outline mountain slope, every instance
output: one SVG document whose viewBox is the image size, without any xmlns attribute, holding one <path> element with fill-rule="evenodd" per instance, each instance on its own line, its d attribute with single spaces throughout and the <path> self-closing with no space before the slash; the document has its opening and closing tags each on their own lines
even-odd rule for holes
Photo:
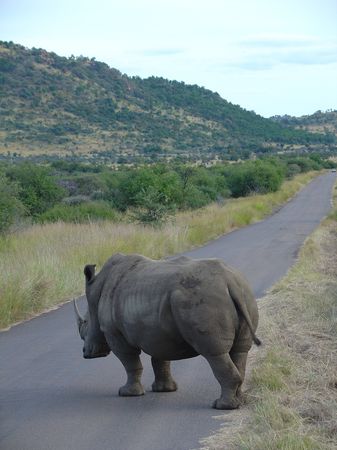
<svg viewBox="0 0 337 450">
<path fill-rule="evenodd" d="M 254 152 L 272 150 L 277 145 L 289 144 L 326 145 L 333 141 L 330 135 L 309 133 L 301 130 L 295 130 L 247 111 L 222 99 L 218 94 L 200 87 L 154 77 L 146 79 L 124 75 L 106 64 L 82 56 L 65 58 L 41 49 L 29 49 L 13 43 L 0 42 L 0 152 L 14 151 L 22 153 L 70 153 L 77 154 L 100 153 L 113 159 L 118 155 L 172 155 L 183 154 L 196 157 L 201 154 L 217 153 L 227 158 L 234 158 Z"/>
<path fill-rule="evenodd" d="M 315 114 L 300 116 L 302 117 L 295 117 L 287 115 L 281 116 L 276 116 L 270 117 L 274 122 L 290 127 L 294 127 L 298 129 L 303 129 L 311 132 L 322 133 L 331 133 L 337 136 L 337 110 L 329 110 L 324 112 L 319 110 L 314 113 Z"/>
</svg>

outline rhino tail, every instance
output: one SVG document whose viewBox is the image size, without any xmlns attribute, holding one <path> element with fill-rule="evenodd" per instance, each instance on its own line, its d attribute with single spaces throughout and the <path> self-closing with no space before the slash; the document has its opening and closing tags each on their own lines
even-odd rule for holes
<svg viewBox="0 0 337 450">
<path fill-rule="evenodd" d="M 228 287 L 229 294 L 233 301 L 236 306 L 244 318 L 248 326 L 252 336 L 254 343 L 258 346 L 262 345 L 262 341 L 256 336 L 247 307 L 245 303 L 242 299 L 240 295 L 236 295 L 236 293 Z"/>
</svg>

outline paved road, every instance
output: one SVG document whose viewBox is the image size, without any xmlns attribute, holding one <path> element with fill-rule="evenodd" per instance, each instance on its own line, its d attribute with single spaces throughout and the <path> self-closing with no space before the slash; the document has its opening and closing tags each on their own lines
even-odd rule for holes
<svg viewBox="0 0 337 450">
<path fill-rule="evenodd" d="M 114 357 L 92 360 L 82 360 L 82 345 L 74 325 L 72 306 L 67 304 L 56 311 L 43 315 L 0 334 L 0 450 L 7 450 L 134 450 L 185 450 L 198 447 L 198 440 L 216 430 L 219 423 L 212 417 L 218 413 L 209 406 L 218 394 L 218 386 L 207 364 L 201 357 L 173 363 L 173 373 L 179 384 L 179 390 L 175 393 L 148 393 L 142 398 L 118 398 L 117 392 L 125 377 L 123 368 Z M 193 257 L 219 257 L 243 271 L 250 281 L 257 296 L 261 296 L 266 289 L 285 273 L 294 260 L 300 246 L 305 238 L 329 211 L 331 192 L 335 179 L 334 174 L 330 173 L 314 180 L 292 201 L 275 214 L 264 221 L 229 234 L 189 253 Z M 148 356 L 143 358 L 145 368 L 143 381 L 148 392 L 153 380 Z"/>
</svg>

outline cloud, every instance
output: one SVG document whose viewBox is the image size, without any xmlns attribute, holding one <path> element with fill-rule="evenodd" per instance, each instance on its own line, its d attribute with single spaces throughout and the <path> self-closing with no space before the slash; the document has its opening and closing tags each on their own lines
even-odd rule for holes
<svg viewBox="0 0 337 450">
<path fill-rule="evenodd" d="M 252 59 L 251 60 L 247 59 L 246 61 L 240 62 L 230 64 L 229 66 L 233 68 L 237 68 L 245 70 L 258 71 L 262 71 L 271 69 L 275 64 L 273 61 L 266 61 L 262 60 Z"/>
<path fill-rule="evenodd" d="M 136 53 L 140 53 L 144 56 L 150 57 L 167 56 L 173 56 L 178 55 L 184 53 L 185 49 L 175 48 L 155 48 L 151 49 L 140 50 Z"/>
<path fill-rule="evenodd" d="M 238 44 L 244 47 L 263 48 L 289 48 L 301 46 L 301 47 L 310 46 L 317 43 L 317 39 L 311 36 L 295 35 L 282 35 L 279 34 L 275 35 L 260 35 L 248 36 L 240 40 Z"/>
<path fill-rule="evenodd" d="M 319 48 L 305 49 L 293 51 L 286 55 L 284 57 L 280 62 L 291 64 L 316 65 L 321 65 L 332 64 L 337 62 L 337 45 L 333 48 Z"/>
<path fill-rule="evenodd" d="M 324 65 L 337 63 L 337 40 L 326 40 L 305 36 L 270 36 L 258 36 L 242 39 L 237 44 L 237 49 L 239 56 L 229 63 L 230 67 L 239 68 L 243 70 L 268 70 L 278 65 L 284 64 L 299 65 Z"/>
</svg>

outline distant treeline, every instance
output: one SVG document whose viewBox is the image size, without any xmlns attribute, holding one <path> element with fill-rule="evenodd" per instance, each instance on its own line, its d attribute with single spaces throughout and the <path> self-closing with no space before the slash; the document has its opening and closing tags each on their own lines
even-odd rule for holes
<svg viewBox="0 0 337 450">
<path fill-rule="evenodd" d="M 74 162 L 55 161 L 49 165 L 34 165 L 24 162 L 16 164 L 3 163 L 0 167 L 0 231 L 5 234 L 16 224 L 38 222 L 42 223 L 59 221 L 74 222 L 84 222 L 98 220 L 121 220 L 127 216 L 129 220 L 145 223 L 159 224 L 176 211 L 199 208 L 213 202 L 223 203 L 226 198 L 260 194 L 277 191 L 284 179 L 307 171 L 333 167 L 334 163 L 322 159 L 318 154 L 308 157 L 266 158 L 234 164 L 218 164 L 211 167 L 195 166 L 183 164 L 156 165 L 122 169 L 115 171 L 103 165 L 93 165 Z"/>
<path fill-rule="evenodd" d="M 319 110 L 314 113 L 310 115 L 306 115 L 299 117 L 295 117 L 288 115 L 279 116 L 275 116 L 271 117 L 271 121 L 272 120 L 286 126 L 307 126 L 314 125 L 333 126 L 335 130 L 337 126 L 337 110 L 331 110 L 323 111 Z"/>
</svg>

